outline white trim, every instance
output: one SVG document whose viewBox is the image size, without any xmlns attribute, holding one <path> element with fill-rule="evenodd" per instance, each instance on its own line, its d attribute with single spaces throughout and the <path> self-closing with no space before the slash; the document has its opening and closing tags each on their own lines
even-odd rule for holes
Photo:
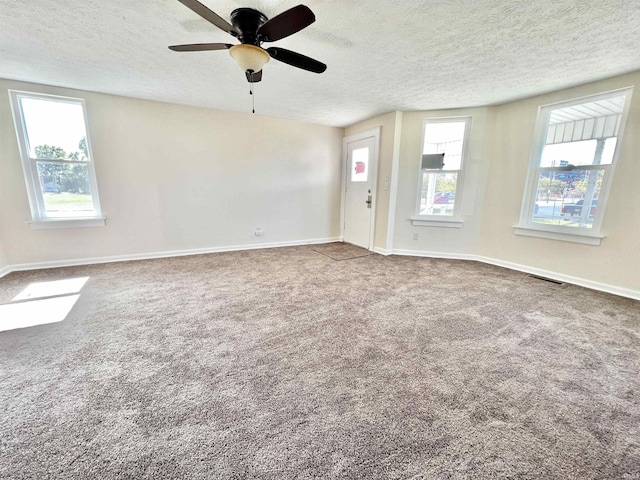
<svg viewBox="0 0 640 480">
<path fill-rule="evenodd" d="M 456 253 L 448 252 L 438 252 L 415 250 L 410 250 L 401 249 L 397 250 L 393 250 L 392 255 L 409 256 L 420 257 L 433 258 L 450 259 L 459 260 L 475 260 L 477 259 L 475 255 L 469 254 Z"/>
<path fill-rule="evenodd" d="M 86 165 L 92 200 L 95 220 L 102 217 L 95 167 L 95 161 L 92 150 L 86 104 L 85 99 L 8 89 L 8 91 L 24 176 L 33 223 L 55 220 L 55 216 L 50 216 L 47 212 L 37 167 L 37 162 L 41 160 L 49 160 L 56 163 L 65 163 L 59 159 L 39 159 L 31 157 L 31 150 L 21 98 L 27 98 L 45 101 L 79 105 L 82 110 L 85 132 L 85 138 L 88 156 L 87 160 L 79 163 Z M 59 218 L 74 220 L 73 215 Z M 49 226 L 41 228 L 58 228 Z M 39 228 L 31 226 L 35 229 Z"/>
<path fill-rule="evenodd" d="M 640 300 L 640 291 L 625 288 L 603 283 L 546 270 L 491 258 L 478 256 L 477 261 L 530 274 L 537 275 L 575 285 L 636 300 Z"/>
<path fill-rule="evenodd" d="M 563 274 L 538 268 L 482 256 L 470 254 L 450 253 L 420 251 L 408 250 L 395 250 L 391 253 L 396 255 L 459 260 L 475 261 L 525 273 L 532 274 L 594 290 L 612 294 L 636 300 L 640 300 L 640 290 L 634 290 Z"/>
<path fill-rule="evenodd" d="M 372 178 L 371 186 L 372 202 L 370 216 L 371 214 L 370 233 L 369 245 L 368 249 L 372 252 L 375 244 L 375 233 L 377 210 L 378 188 L 378 173 L 382 127 L 378 127 L 371 131 L 375 131 L 375 133 L 373 141 L 374 147 L 371 172 Z"/>
<path fill-rule="evenodd" d="M 549 239 L 591 245 L 599 246 L 604 236 L 600 235 L 590 235 L 585 232 L 570 233 L 557 231 L 552 231 L 528 227 L 529 226 L 514 226 L 514 233 L 518 235 Z"/>
<path fill-rule="evenodd" d="M 440 227 L 447 228 L 462 228 L 464 222 L 461 220 L 447 220 L 443 219 L 439 220 L 426 220 L 423 218 L 411 218 L 412 225 L 415 226 Z"/>
<path fill-rule="evenodd" d="M 561 101 L 548 103 L 540 106 L 540 108 L 551 107 L 563 108 L 574 105 L 583 103 L 587 100 L 591 100 L 596 101 L 610 97 L 620 93 L 624 93 L 628 90 L 633 90 L 634 86 L 631 85 L 629 86 L 592 94 L 586 94 L 582 96 L 572 98 L 568 100 Z"/>
<path fill-rule="evenodd" d="M 74 228 L 97 227 L 101 227 L 105 226 L 106 217 L 96 218 L 86 218 L 88 217 L 74 219 L 66 217 L 59 219 L 52 219 L 36 221 L 27 221 L 31 226 L 31 230 L 57 229 L 58 228 Z"/>
<path fill-rule="evenodd" d="M 609 98 L 620 95 L 625 95 L 625 103 L 621 114 L 616 145 L 611 164 L 595 165 L 576 165 L 574 170 L 604 171 L 604 178 L 600 191 L 597 207 L 591 228 L 577 228 L 575 232 L 566 231 L 566 227 L 549 225 L 545 228 L 546 232 L 557 232 L 561 234 L 556 237 L 531 234 L 533 236 L 598 245 L 589 239 L 600 235 L 608 198 L 611 188 L 615 168 L 618 162 L 627 119 L 633 93 L 633 86 L 614 90 L 539 106 L 537 113 L 532 146 L 530 152 L 525 185 L 518 224 L 517 228 L 541 231 L 533 220 L 534 205 L 536 201 L 537 187 L 540 173 L 546 171 L 562 171 L 564 167 L 541 167 L 540 162 L 547 137 L 550 118 L 552 111 L 570 106 Z M 588 237 L 586 241 L 577 240 L 578 236 Z M 516 232 L 516 234 L 525 235 L 529 234 Z"/>
<path fill-rule="evenodd" d="M 443 217 L 440 215 L 421 215 L 420 212 L 424 174 L 445 173 L 454 173 L 457 175 L 455 192 L 456 200 L 453 206 L 453 214 L 452 219 L 455 221 L 460 221 L 462 217 L 462 205 L 464 193 L 464 188 L 468 159 L 468 154 L 473 117 L 472 115 L 467 115 L 463 116 L 437 117 L 423 119 L 422 138 L 420 146 L 420 159 L 424 150 L 426 135 L 426 126 L 429 124 L 461 122 L 465 124 L 465 129 L 463 137 L 460 168 L 457 170 L 449 170 L 444 168 L 439 170 L 429 169 L 422 169 L 421 159 L 418 165 L 418 176 L 416 196 L 416 200 L 413 218 L 426 221 L 439 221 Z"/>
<path fill-rule="evenodd" d="M 381 127 L 376 127 L 367 131 L 351 135 L 343 138 L 343 153 L 342 176 L 341 203 L 340 228 L 340 236 L 344 238 L 347 181 L 348 181 L 347 171 L 349 167 L 348 162 L 348 144 L 366 139 L 373 138 L 373 144 L 372 161 L 369 169 L 370 173 L 372 203 L 370 215 L 370 226 L 368 250 L 373 251 L 374 244 L 378 177 L 378 168 L 380 147 Z"/>
<path fill-rule="evenodd" d="M 340 237 L 327 238 L 265 244 L 245 245 L 165 252 L 159 252 L 147 254 L 139 254 L 46 262 L 14 265 L 10 265 L 0 268 L 0 278 L 12 272 L 93 264 L 109 263 L 184 256 L 235 251 L 330 243 L 339 242 L 344 240 Z M 457 253 L 419 251 L 415 250 L 387 250 L 375 247 L 374 252 L 385 256 L 394 255 L 446 259 L 476 261 L 526 273 L 537 275 L 599 291 L 637 300 L 640 300 L 640 291 L 625 288 L 528 266 L 477 255 Z"/>
<path fill-rule="evenodd" d="M 388 215 L 386 245 L 386 251 L 393 250 L 395 227 L 395 219 L 397 199 L 398 190 L 400 157 L 400 149 L 402 129 L 403 114 L 400 110 L 395 112 L 395 126 L 393 140 L 393 148 L 391 170 L 390 177 Z"/>
<path fill-rule="evenodd" d="M 0 269 L 0 278 L 9 273 L 16 271 L 22 271 L 85 265 L 110 263 L 186 256 L 226 252 L 263 249 L 296 246 L 307 245 L 331 243 L 342 241 L 342 237 L 331 237 L 325 238 L 269 243 L 214 247 L 196 249 L 158 252 L 101 257 L 62 260 L 23 264 L 9 265 Z"/>
</svg>

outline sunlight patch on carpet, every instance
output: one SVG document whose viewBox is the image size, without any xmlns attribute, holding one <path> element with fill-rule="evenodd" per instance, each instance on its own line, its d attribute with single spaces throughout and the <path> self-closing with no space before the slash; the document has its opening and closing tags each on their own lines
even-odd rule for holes
<svg viewBox="0 0 640 480">
<path fill-rule="evenodd" d="M 79 293 L 90 277 L 79 277 L 77 278 L 43 282 L 38 282 L 32 283 L 23 290 L 11 300 L 14 301 L 31 300 L 41 298 L 59 296 Z"/>
<path fill-rule="evenodd" d="M 0 331 L 4 331 L 35 326 L 63 321 L 76 303 L 80 295 L 70 295 L 61 297 L 2 305 L 0 305 Z"/>
</svg>

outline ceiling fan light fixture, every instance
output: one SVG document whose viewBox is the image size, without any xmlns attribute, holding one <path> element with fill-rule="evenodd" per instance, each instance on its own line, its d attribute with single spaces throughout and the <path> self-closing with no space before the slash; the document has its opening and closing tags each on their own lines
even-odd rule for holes
<svg viewBox="0 0 640 480">
<path fill-rule="evenodd" d="M 279 62 L 304 70 L 316 73 L 323 73 L 328 67 L 323 63 L 293 51 L 278 47 L 262 48 L 261 43 L 266 42 L 273 42 L 286 38 L 307 27 L 315 22 L 315 15 L 306 5 L 297 5 L 269 19 L 261 12 L 252 8 L 237 8 L 230 15 L 231 24 L 197 0 L 178 0 L 184 5 L 195 13 L 215 26 L 236 38 L 241 43 L 237 45 L 225 43 L 205 43 L 174 45 L 169 47 L 172 51 L 181 52 L 194 52 L 224 50 L 229 50 L 231 56 L 245 73 L 247 81 L 252 84 L 262 81 L 262 70 L 265 64 L 272 58 Z"/>
<path fill-rule="evenodd" d="M 263 67 L 270 59 L 270 55 L 263 49 L 257 46 L 246 44 L 233 45 L 229 50 L 231 56 L 237 63 L 244 72 L 248 71 L 257 72 L 261 71 Z"/>
</svg>

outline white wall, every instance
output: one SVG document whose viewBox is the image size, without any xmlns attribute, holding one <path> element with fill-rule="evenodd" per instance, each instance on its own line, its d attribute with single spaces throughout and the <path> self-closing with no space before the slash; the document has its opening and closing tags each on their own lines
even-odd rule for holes
<svg viewBox="0 0 640 480">
<path fill-rule="evenodd" d="M 640 84 L 640 72 L 634 73 L 496 107 L 496 114 L 491 142 L 492 146 L 490 173 L 487 184 L 482 229 L 475 251 L 480 255 L 628 289 L 640 293 L 640 249 L 637 242 L 640 237 L 640 133 L 640 89 L 636 89 L 633 95 L 624 136 L 619 147 L 619 155 L 602 227 L 605 238 L 600 246 L 594 246 L 514 235 L 513 227 L 518 222 L 538 106 L 545 105 Z"/>
<path fill-rule="evenodd" d="M 513 228 L 518 220 L 537 109 L 541 105 L 640 84 L 639 72 L 495 107 L 425 112 L 394 112 L 342 129 L 234 113 L 195 108 L 0 80 L 1 87 L 86 98 L 102 206 L 108 218 L 106 228 L 33 231 L 26 222 L 29 210 L 7 94 L 0 104 L 0 270 L 3 265 L 183 250 L 331 238 L 339 236 L 342 137 L 382 125 L 375 246 L 386 248 L 388 218 L 395 216 L 393 246 L 395 251 L 475 257 L 542 270 L 640 293 L 640 251 L 636 244 L 640 234 L 640 190 L 637 186 L 640 175 L 640 91 L 634 93 L 603 226 L 605 237 L 600 247 L 514 235 Z M 473 115 L 463 206 L 463 228 L 457 229 L 412 226 L 409 220 L 414 213 L 423 119 L 432 117 Z M 391 175 L 394 159 L 398 164 L 398 193 L 395 197 L 384 190 L 385 176 Z M 255 226 L 265 229 L 265 237 L 253 236 Z"/>
<path fill-rule="evenodd" d="M 280 242 L 294 242 L 339 236 L 340 172 L 343 130 L 319 125 L 134 99 L 9 81 L 0 79 L 0 90 L 6 92 L 0 99 L 0 204 L 12 207 L 0 209 L 0 229 L 7 263 L 17 264 Z M 14 89 L 85 98 L 101 203 L 108 222 L 106 227 L 74 229 L 34 230 L 26 223 L 30 214 L 7 89 Z M 265 236 L 255 237 L 255 227 L 264 228 Z"/>
<path fill-rule="evenodd" d="M 0 276 L 4 275 L 6 273 L 6 269 L 9 264 L 6 254 L 5 247 L 4 249 L 2 238 L 2 232 L 0 232 Z"/>
<path fill-rule="evenodd" d="M 405 112 L 403 116 L 400 152 L 399 185 L 395 218 L 394 250 L 416 250 L 429 252 L 465 254 L 474 253 L 479 237 L 483 214 L 484 187 L 488 171 L 489 161 L 486 142 L 491 124 L 492 115 L 487 108 L 457 109 L 456 110 Z M 420 164 L 422 152 L 423 125 L 425 119 L 455 116 L 472 116 L 471 129 L 466 157 L 467 164 L 462 195 L 456 199 L 462 202 L 462 219 L 464 223 L 461 228 L 413 226 L 411 220 L 415 213 Z M 414 240 L 414 233 L 418 233 L 418 240 Z"/>
<path fill-rule="evenodd" d="M 439 111 L 403 112 L 401 117 L 401 133 L 394 136 L 388 134 L 392 124 L 392 114 L 374 118 L 345 129 L 348 135 L 378 125 L 383 125 L 384 152 L 399 151 L 398 189 L 394 208 L 387 213 L 378 211 L 377 216 L 396 215 L 392 250 L 396 253 L 476 259 L 509 266 L 527 271 L 546 273 L 561 279 L 640 299 L 640 249 L 637 245 L 640 234 L 640 129 L 640 90 L 634 91 L 624 137 L 619 147 L 619 156 L 602 228 L 605 237 L 600 246 L 595 246 L 515 235 L 513 226 L 518 223 L 538 106 L 559 102 L 640 84 L 640 71 L 629 74 L 499 106 Z M 462 209 L 464 225 L 461 229 L 412 226 L 410 219 L 414 214 L 418 182 L 423 122 L 427 118 L 469 115 L 473 117 Z M 395 200 L 391 197 L 386 203 L 393 205 Z M 419 240 L 413 240 L 414 233 L 418 234 Z"/>
<path fill-rule="evenodd" d="M 345 136 L 351 136 L 380 126 L 380 143 L 378 169 L 376 209 L 374 240 L 374 247 L 381 249 L 386 249 L 388 236 L 394 234 L 388 227 L 390 209 L 394 209 L 391 197 L 394 156 L 397 156 L 397 148 L 402 117 L 402 112 L 392 112 L 356 124 L 345 129 Z"/>
</svg>

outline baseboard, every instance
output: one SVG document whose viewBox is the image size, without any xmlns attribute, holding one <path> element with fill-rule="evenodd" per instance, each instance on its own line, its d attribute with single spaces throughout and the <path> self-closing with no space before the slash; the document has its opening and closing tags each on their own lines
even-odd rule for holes
<svg viewBox="0 0 640 480">
<path fill-rule="evenodd" d="M 274 248 L 306 245 L 332 243 L 342 241 L 342 237 L 333 237 L 329 238 L 323 238 L 294 241 L 239 245 L 172 251 L 156 252 L 140 254 L 133 254 L 114 256 L 64 260 L 33 263 L 10 265 L 0 269 L 0 278 L 12 272 L 84 265 L 143 260 L 196 255 L 225 252 Z"/>
<path fill-rule="evenodd" d="M 12 270 L 11 266 L 6 266 L 1 268 L 0 269 L 0 278 L 1 278 L 14 270 Z"/>
<path fill-rule="evenodd" d="M 526 273 L 532 274 L 575 285 L 636 300 L 640 300 L 640 291 L 638 291 L 581 278 L 541 269 L 529 266 L 487 257 L 469 254 L 434 252 L 411 250 L 395 250 L 391 253 L 397 255 L 435 258 L 476 261 Z"/>
<path fill-rule="evenodd" d="M 230 246 L 139 254 L 55 261 L 35 263 L 11 265 L 0 268 L 0 278 L 14 271 L 21 271 L 95 264 L 185 256 L 236 251 L 331 243 L 342 241 L 343 237 L 333 237 L 329 238 L 311 239 L 306 240 Z M 603 283 L 524 265 L 477 255 L 456 253 L 434 252 L 415 250 L 404 250 L 400 249 L 392 251 L 376 247 L 373 252 L 386 256 L 395 255 L 459 260 L 476 261 L 526 273 L 532 274 L 575 285 L 640 301 L 640 291 L 633 290 Z"/>
<path fill-rule="evenodd" d="M 434 258 L 451 259 L 456 260 L 470 260 L 474 261 L 477 260 L 477 256 L 469 254 L 454 253 L 440 252 L 435 252 L 412 250 L 399 250 L 397 249 L 392 251 L 392 254 L 396 255 L 421 257 Z"/>
<path fill-rule="evenodd" d="M 576 285 L 594 290 L 600 291 L 636 300 L 640 300 L 640 291 L 638 291 L 577 277 L 572 276 L 533 267 L 495 259 L 487 257 L 477 256 L 476 261 L 489 264 L 544 277 L 559 281 Z"/>
</svg>

